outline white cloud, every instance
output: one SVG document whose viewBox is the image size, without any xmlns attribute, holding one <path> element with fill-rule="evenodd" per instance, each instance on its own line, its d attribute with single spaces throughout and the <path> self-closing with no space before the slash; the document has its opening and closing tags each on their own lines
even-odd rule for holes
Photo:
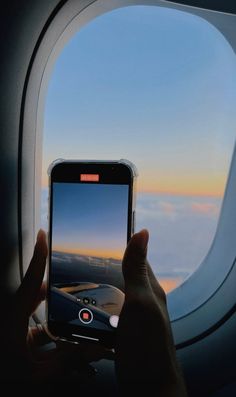
<svg viewBox="0 0 236 397">
<path fill-rule="evenodd" d="M 191 207 L 192 211 L 197 213 L 214 216 L 218 216 L 219 214 L 219 207 L 216 203 L 212 203 L 206 202 L 205 203 L 193 202 L 191 205 Z"/>
<path fill-rule="evenodd" d="M 140 230 L 144 227 L 148 229 L 150 234 L 150 239 L 148 253 L 149 260 L 156 274 L 165 274 L 176 276 L 180 275 L 185 276 L 197 268 L 207 253 L 213 240 L 217 224 L 220 205 L 221 200 L 213 197 L 203 197 L 155 195 L 141 194 L 137 201 L 137 225 L 136 230 Z"/>
</svg>

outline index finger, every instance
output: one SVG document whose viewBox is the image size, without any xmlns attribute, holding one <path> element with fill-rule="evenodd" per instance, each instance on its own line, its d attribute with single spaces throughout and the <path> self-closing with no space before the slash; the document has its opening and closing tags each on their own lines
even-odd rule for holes
<svg viewBox="0 0 236 397">
<path fill-rule="evenodd" d="M 19 288 L 16 295 L 16 299 L 17 305 L 20 309 L 22 314 L 31 315 L 33 310 L 35 307 L 39 297 L 43 278 L 45 270 L 47 254 L 48 253 L 46 241 L 46 235 L 44 231 L 40 230 L 38 234 L 33 256 L 30 263 L 29 267 Z"/>
</svg>

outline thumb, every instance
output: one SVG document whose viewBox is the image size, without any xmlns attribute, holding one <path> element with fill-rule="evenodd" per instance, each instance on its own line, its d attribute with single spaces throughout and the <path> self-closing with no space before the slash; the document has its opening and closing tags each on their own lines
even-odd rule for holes
<svg viewBox="0 0 236 397">
<path fill-rule="evenodd" d="M 146 257 L 147 253 L 147 247 L 149 236 L 148 232 L 145 228 L 138 233 L 134 234 L 130 240 L 125 251 L 122 264 L 122 268 L 125 284 L 125 291 L 128 296 L 132 293 L 135 293 L 139 290 L 148 287 L 149 285 L 148 273 Z"/>
</svg>

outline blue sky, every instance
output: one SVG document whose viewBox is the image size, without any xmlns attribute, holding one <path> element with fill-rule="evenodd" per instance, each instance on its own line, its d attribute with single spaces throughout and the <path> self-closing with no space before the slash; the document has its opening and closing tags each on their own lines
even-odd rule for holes
<svg viewBox="0 0 236 397">
<path fill-rule="evenodd" d="M 73 253 L 80 253 L 86 255 L 93 255 L 109 257 L 122 258 L 124 250 L 126 246 L 127 231 L 128 193 L 128 185 L 122 185 L 81 184 L 61 183 L 54 183 L 53 188 L 53 228 L 52 232 L 53 249 Z"/>
<path fill-rule="evenodd" d="M 201 261 L 211 244 L 216 228 L 235 139 L 236 121 L 236 56 L 220 32 L 201 18 L 182 12 L 166 8 L 146 6 L 135 6 L 122 8 L 98 17 L 84 27 L 68 42 L 56 62 L 49 84 L 45 111 L 42 182 L 44 189 L 47 185 L 46 170 L 50 162 L 59 157 L 83 159 L 113 159 L 126 158 L 135 163 L 139 171 L 138 186 L 137 227 L 150 228 L 150 258 L 162 272 L 193 270 Z"/>
<path fill-rule="evenodd" d="M 50 81 L 45 114 L 45 137 L 44 164 L 48 163 L 59 155 L 78 158 L 128 158 L 136 164 L 140 171 L 140 190 L 195 192 L 223 194 L 224 180 L 228 168 L 236 124 L 234 113 L 236 98 L 235 55 L 221 34 L 209 24 L 198 17 L 177 11 L 156 7 L 139 7 L 122 8 L 97 18 L 74 36 L 64 49 L 57 62 Z M 177 176 L 178 186 L 174 182 Z"/>
</svg>

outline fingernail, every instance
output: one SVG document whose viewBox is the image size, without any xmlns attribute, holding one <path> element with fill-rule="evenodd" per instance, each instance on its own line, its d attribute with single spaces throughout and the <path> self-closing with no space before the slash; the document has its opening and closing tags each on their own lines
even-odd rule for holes
<svg viewBox="0 0 236 397">
<path fill-rule="evenodd" d="M 149 235 L 147 229 L 143 229 L 139 232 L 142 237 L 140 242 L 140 246 L 143 252 L 146 253 L 147 249 L 148 242 L 149 238 Z"/>
<path fill-rule="evenodd" d="M 44 237 L 44 232 L 41 228 L 38 232 L 37 237 L 37 241 L 38 243 L 41 239 L 43 235 Z"/>
<path fill-rule="evenodd" d="M 38 232 L 37 236 L 36 247 L 35 245 L 36 252 L 40 252 L 43 256 L 47 257 L 48 253 L 47 243 L 46 242 L 45 233 L 43 229 L 40 229 Z"/>
</svg>

